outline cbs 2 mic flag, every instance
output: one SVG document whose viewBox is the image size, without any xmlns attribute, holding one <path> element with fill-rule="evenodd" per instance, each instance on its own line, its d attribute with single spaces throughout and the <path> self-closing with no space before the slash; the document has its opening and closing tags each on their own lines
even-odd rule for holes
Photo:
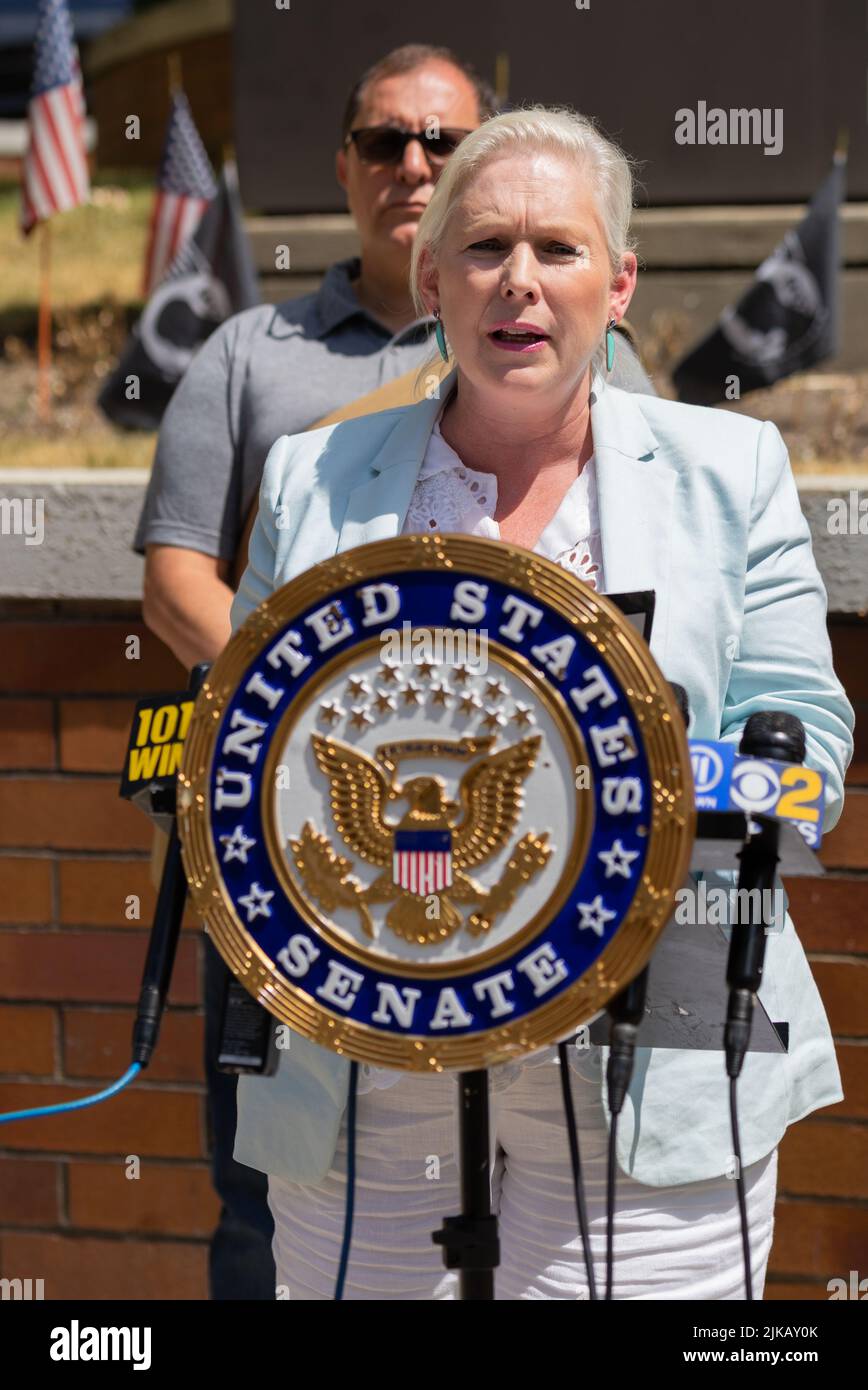
<svg viewBox="0 0 868 1390">
<path fill-rule="evenodd" d="M 213 169 L 196 126 L 185 94 L 179 90 L 174 92 L 157 181 L 157 190 L 152 213 L 145 264 L 143 294 L 148 295 L 161 281 L 179 252 L 194 232 L 206 208 L 216 194 L 216 183 Z"/>
<path fill-rule="evenodd" d="M 255 266 L 244 228 L 235 165 L 225 164 L 216 194 L 193 236 L 180 251 L 168 273 L 148 301 L 125 346 L 119 362 L 99 392 L 98 403 L 106 416 L 115 424 L 128 429 L 157 430 L 169 400 L 195 352 L 225 318 L 260 302 Z"/>
<path fill-rule="evenodd" d="M 725 309 L 716 327 L 682 359 L 672 373 L 680 402 L 710 406 L 726 398 L 727 378 L 738 377 L 738 395 L 766 387 L 796 372 L 803 371 L 837 352 L 840 245 L 839 211 L 845 192 L 846 158 L 837 154 L 830 172 L 817 191 L 801 224 L 790 232 L 758 268 L 752 284 L 735 306 Z"/>
<path fill-rule="evenodd" d="M 80 68 L 71 19 L 65 0 L 39 0 L 34 52 L 33 82 L 27 113 L 29 141 L 22 168 L 20 227 L 27 236 L 38 223 L 58 212 L 70 210 L 90 200 L 90 184 L 84 132 L 85 111 Z"/>
</svg>

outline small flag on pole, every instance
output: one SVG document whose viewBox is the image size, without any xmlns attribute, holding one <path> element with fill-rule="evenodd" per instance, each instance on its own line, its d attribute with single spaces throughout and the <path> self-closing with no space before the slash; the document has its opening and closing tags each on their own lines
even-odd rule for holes
<svg viewBox="0 0 868 1390">
<path fill-rule="evenodd" d="M 143 294 L 147 296 L 160 282 L 181 249 L 196 229 L 207 206 L 217 193 L 214 172 L 195 124 L 187 98 L 180 89 L 172 93 L 171 109 L 157 181 L 157 191 L 152 214 L 145 265 Z"/>
<path fill-rule="evenodd" d="M 37 223 L 49 219 L 54 213 L 69 210 L 89 200 L 90 186 L 84 134 L 85 110 L 80 68 L 71 19 L 65 0 L 38 0 L 38 15 L 34 54 L 34 73 L 31 98 L 28 107 L 29 143 L 22 170 L 22 201 L 20 223 L 23 234 L 28 235 Z"/>
<path fill-rule="evenodd" d="M 180 250 L 164 279 L 149 298 L 114 370 L 99 392 L 98 403 L 110 421 L 126 429 L 157 430 L 169 400 L 195 352 L 225 318 L 260 302 L 254 259 L 245 232 L 236 169 L 230 160 L 224 165 L 216 197 L 208 206 L 194 234 Z"/>
<path fill-rule="evenodd" d="M 840 245 L 839 211 L 845 192 L 846 155 L 838 151 L 831 170 L 812 200 L 804 218 L 758 267 L 753 282 L 737 304 L 726 309 L 711 332 L 683 358 L 672 373 L 680 401 L 708 406 L 765 387 L 794 373 L 807 369 L 837 352 Z M 737 395 L 728 395 L 729 379 L 737 378 Z"/>
</svg>

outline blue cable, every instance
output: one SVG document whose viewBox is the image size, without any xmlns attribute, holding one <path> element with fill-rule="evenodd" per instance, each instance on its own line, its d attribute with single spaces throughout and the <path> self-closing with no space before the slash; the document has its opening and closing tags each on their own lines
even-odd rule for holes
<svg viewBox="0 0 868 1390">
<path fill-rule="evenodd" d="M 356 1101 L 358 1070 L 358 1062 L 352 1061 L 350 1070 L 347 1121 L 347 1166 L 346 1179 L 347 1189 L 343 1237 L 334 1297 L 335 1301 L 342 1301 L 349 1257 L 354 1213 L 355 1182 L 356 1108 Z"/>
<path fill-rule="evenodd" d="M 141 1070 L 140 1063 L 133 1063 L 121 1078 L 102 1091 L 76 1100 L 31 1109 L 5 1113 L 0 1113 L 0 1124 L 12 1121 L 56 1114 L 86 1108 L 111 1097 L 130 1083 Z"/>
</svg>

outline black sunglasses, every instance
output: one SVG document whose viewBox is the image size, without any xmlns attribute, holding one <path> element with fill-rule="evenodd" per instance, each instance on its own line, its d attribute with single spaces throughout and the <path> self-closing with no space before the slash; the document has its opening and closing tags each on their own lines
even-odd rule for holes
<svg viewBox="0 0 868 1390">
<path fill-rule="evenodd" d="M 390 124 L 357 129 L 350 132 L 345 143 L 353 143 L 360 159 L 363 163 L 398 164 L 403 159 L 406 146 L 413 140 L 419 141 L 428 160 L 433 164 L 444 163 L 470 131 L 462 129 L 439 129 L 436 134 L 408 131 Z"/>
</svg>

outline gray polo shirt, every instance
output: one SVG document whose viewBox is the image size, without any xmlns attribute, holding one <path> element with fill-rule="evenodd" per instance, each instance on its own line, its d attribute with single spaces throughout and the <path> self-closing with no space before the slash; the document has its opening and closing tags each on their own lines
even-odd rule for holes
<svg viewBox="0 0 868 1390">
<path fill-rule="evenodd" d="M 421 365 L 435 350 L 432 317 L 420 318 L 393 335 L 358 303 L 351 281 L 359 274 L 360 262 L 355 258 L 331 266 L 317 292 L 273 306 L 258 306 L 234 316 L 217 328 L 194 357 L 172 398 L 161 425 L 154 464 L 133 545 L 140 554 L 148 543 L 174 545 L 233 561 L 248 512 L 258 490 L 266 455 L 279 436 L 302 432 L 320 418 Z M 611 382 L 626 389 L 653 394 L 653 388 L 625 339 L 620 338 Z"/>
</svg>

